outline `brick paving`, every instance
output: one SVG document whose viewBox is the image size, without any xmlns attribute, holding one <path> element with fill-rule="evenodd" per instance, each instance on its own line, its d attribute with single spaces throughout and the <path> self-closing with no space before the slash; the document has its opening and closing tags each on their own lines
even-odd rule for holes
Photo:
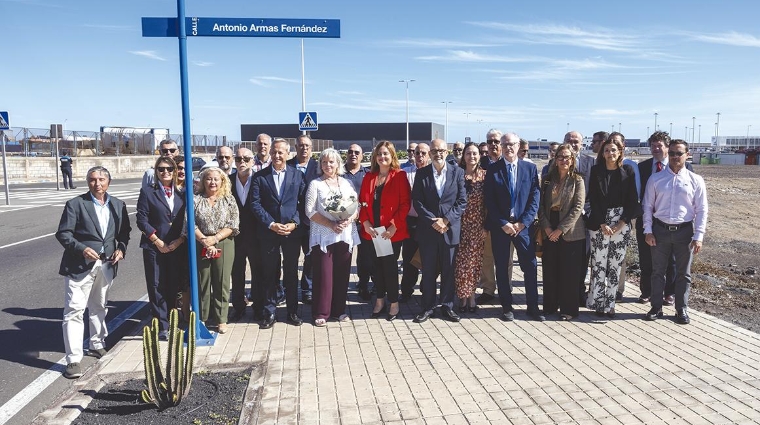
<svg viewBox="0 0 760 425">
<path fill-rule="evenodd" d="M 434 318 L 420 325 L 411 321 L 419 309 L 417 298 L 402 306 L 399 320 L 370 319 L 371 305 L 361 302 L 352 289 L 349 299 L 350 323 L 329 322 L 326 328 L 316 328 L 308 320 L 299 328 L 285 323 L 285 308 L 278 309 L 278 323 L 271 330 L 259 330 L 249 314 L 240 322 L 231 324 L 229 333 L 219 336 L 214 346 L 197 348 L 197 367 L 213 369 L 233 365 L 260 364 L 260 373 L 253 375 L 249 386 L 253 411 L 241 419 L 241 423 L 262 424 L 546 424 L 563 423 L 598 424 L 726 424 L 760 423 L 760 335 L 699 312 L 691 311 L 692 323 L 684 327 L 673 322 L 674 308 L 665 307 L 666 318 L 651 323 L 642 320 L 649 306 L 636 304 L 637 289 L 629 285 L 626 303 L 617 304 L 617 318 L 602 320 L 583 308 L 578 319 L 566 323 L 550 316 L 544 324 L 527 319 L 519 268 L 515 268 L 516 320 L 509 324 L 498 319 L 502 309 L 495 305 L 482 306 L 477 313 L 464 314 L 459 324 Z M 142 353 L 140 336 L 124 338 L 100 363 L 96 374 L 102 380 L 113 374 L 142 374 Z M 76 408 L 69 401 L 47 416 L 62 418 Z M 310 319 L 310 306 L 300 306 L 299 315 Z"/>
</svg>

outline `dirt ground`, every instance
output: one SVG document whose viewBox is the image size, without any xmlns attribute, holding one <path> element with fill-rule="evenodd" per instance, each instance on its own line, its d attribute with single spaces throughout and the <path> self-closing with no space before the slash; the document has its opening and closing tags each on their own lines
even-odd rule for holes
<svg viewBox="0 0 760 425">
<path fill-rule="evenodd" d="M 705 179 L 708 192 L 708 223 L 702 251 L 696 256 L 692 268 L 693 285 L 689 303 L 692 309 L 705 312 L 752 331 L 760 332 L 760 238 L 760 166 L 694 165 L 694 170 Z M 630 286 L 638 283 L 631 281 Z"/>
</svg>

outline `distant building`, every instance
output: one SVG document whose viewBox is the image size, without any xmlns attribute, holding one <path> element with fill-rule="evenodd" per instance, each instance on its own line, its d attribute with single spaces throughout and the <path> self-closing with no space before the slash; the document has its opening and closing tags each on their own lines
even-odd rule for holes
<svg viewBox="0 0 760 425">
<path fill-rule="evenodd" d="M 320 123 L 318 131 L 307 132 L 312 139 L 332 140 L 332 146 L 336 149 L 346 149 L 352 144 L 359 144 L 365 152 L 370 151 L 379 140 L 388 140 L 392 142 L 397 150 L 406 149 L 406 122 L 400 123 Z M 266 133 L 273 137 L 294 138 L 301 134 L 297 124 L 241 124 L 241 141 L 255 141 L 257 134 Z M 409 141 L 417 143 L 422 142 L 429 143 L 432 139 L 443 137 L 445 126 L 431 122 L 409 122 Z"/>
<path fill-rule="evenodd" d="M 714 136 L 711 138 L 712 142 L 712 146 L 719 149 L 729 149 L 733 150 L 744 149 L 755 149 L 760 148 L 760 136 Z"/>
</svg>

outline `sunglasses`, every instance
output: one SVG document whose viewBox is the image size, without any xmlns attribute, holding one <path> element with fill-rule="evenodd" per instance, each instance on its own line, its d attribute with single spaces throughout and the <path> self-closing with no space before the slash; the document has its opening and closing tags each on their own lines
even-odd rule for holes
<svg viewBox="0 0 760 425">
<path fill-rule="evenodd" d="M 496 145 L 497 145 L 501 142 L 497 139 L 490 139 L 486 141 L 487 144 Z"/>
<path fill-rule="evenodd" d="M 174 153 L 178 150 L 175 148 L 169 148 L 167 149 L 161 149 L 161 151 L 163 154 Z"/>
<path fill-rule="evenodd" d="M 557 156 L 554 158 L 558 161 L 571 161 L 569 160 L 573 157 L 572 156 L 566 155 L 559 155 L 561 156 Z"/>
<path fill-rule="evenodd" d="M 157 167 L 157 170 L 162 173 L 164 172 L 168 172 L 170 173 L 174 172 L 175 168 L 170 166 L 168 167 Z"/>
<path fill-rule="evenodd" d="M 414 153 L 415 155 L 424 156 L 428 154 L 428 152 L 422 151 L 415 151 Z"/>
<path fill-rule="evenodd" d="M 430 153 L 435 154 L 443 154 L 447 152 L 447 150 L 445 149 L 432 149 L 431 148 Z"/>
<path fill-rule="evenodd" d="M 221 159 L 228 160 L 229 160 L 233 157 L 229 156 L 217 156 L 217 160 L 223 160 Z"/>
<path fill-rule="evenodd" d="M 414 149 L 408 149 L 407 152 L 411 154 L 415 153 L 414 152 Z"/>
<path fill-rule="evenodd" d="M 361 151 L 353 150 L 348 150 L 347 153 L 349 155 L 361 155 Z"/>
<path fill-rule="evenodd" d="M 460 148 L 454 148 L 453 151 L 456 152 L 461 152 L 464 150 Z"/>
<path fill-rule="evenodd" d="M 236 162 L 242 162 L 247 163 L 251 161 L 253 159 L 250 157 L 236 156 L 235 159 Z"/>
<path fill-rule="evenodd" d="M 668 150 L 668 155 L 671 156 L 676 157 L 680 157 L 687 154 L 685 153 L 687 152 L 669 151 Z"/>
</svg>

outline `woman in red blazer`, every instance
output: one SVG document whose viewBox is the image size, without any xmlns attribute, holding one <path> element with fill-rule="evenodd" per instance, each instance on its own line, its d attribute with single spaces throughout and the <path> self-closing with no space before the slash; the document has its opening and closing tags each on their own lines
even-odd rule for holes
<svg viewBox="0 0 760 425">
<path fill-rule="evenodd" d="M 398 317 L 399 308 L 398 304 L 399 286 L 397 263 L 403 240 L 409 237 L 406 224 L 406 220 L 411 204 L 410 197 L 411 189 L 405 172 L 401 170 L 393 144 L 383 139 L 376 145 L 371 156 L 371 171 L 364 177 L 359 197 L 361 208 L 359 218 L 362 224 L 360 235 L 369 247 L 370 255 L 374 258 L 373 265 L 374 269 L 373 278 L 377 297 L 371 318 L 378 318 L 385 306 L 386 293 L 389 305 L 387 320 L 392 321 Z M 393 255 L 377 257 L 371 238 L 391 239 L 393 248 Z M 380 233 L 374 229 L 384 226 L 386 231 Z"/>
</svg>

